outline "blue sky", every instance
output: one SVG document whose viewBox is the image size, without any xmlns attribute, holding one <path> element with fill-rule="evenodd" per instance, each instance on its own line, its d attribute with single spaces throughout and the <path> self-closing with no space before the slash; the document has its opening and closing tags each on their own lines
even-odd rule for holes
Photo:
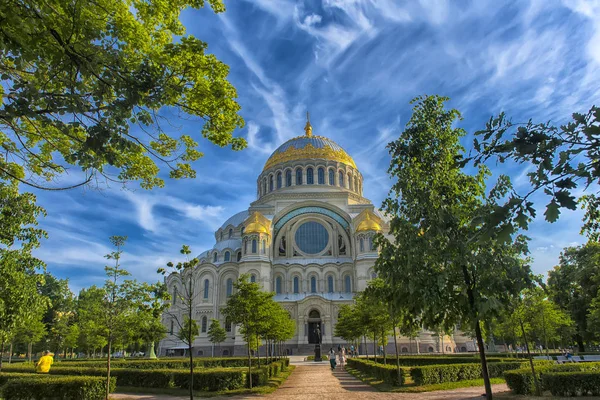
<svg viewBox="0 0 600 400">
<path fill-rule="evenodd" d="M 384 146 L 399 135 L 411 115 L 410 99 L 423 94 L 438 94 L 451 97 L 450 105 L 464 113 L 460 125 L 469 132 L 482 128 L 491 115 L 504 111 L 516 121 L 533 120 L 563 122 L 574 112 L 586 111 L 600 100 L 600 1 L 533 1 L 353 0 L 228 0 L 225 14 L 215 15 L 209 9 L 185 11 L 181 17 L 189 32 L 210 44 L 208 50 L 230 66 L 230 80 L 237 89 L 246 127 L 236 133 L 248 139 L 248 149 L 239 152 L 218 148 L 203 139 L 199 145 L 206 156 L 195 164 L 199 176 L 195 180 L 167 181 L 164 188 L 145 192 L 133 183 L 126 189 L 113 184 L 100 190 L 88 188 L 55 193 L 38 192 L 39 202 L 49 213 L 40 223 L 50 234 L 37 254 L 48 263 L 48 270 L 59 277 L 69 277 L 73 290 L 103 282 L 104 255 L 111 250 L 108 239 L 110 235 L 128 235 L 123 262 L 136 278 L 151 281 L 158 279 L 155 271 L 169 260 L 179 259 L 178 250 L 185 242 L 198 254 L 214 244 L 214 231 L 230 216 L 248 207 L 255 198 L 257 177 L 270 153 L 289 138 L 303 134 L 305 112 L 310 110 L 314 133 L 332 138 L 352 155 L 364 177 L 364 195 L 379 207 L 390 185 L 386 173 L 389 159 Z M 541 211 L 529 230 L 534 271 L 541 274 L 556 265 L 561 248 L 586 241 L 579 234 L 581 211 L 564 213 L 559 223 L 546 224 Z M 510 173 L 517 188 L 527 188 L 526 169 L 519 165 L 493 167 L 495 173 Z M 200 127 L 185 121 L 174 121 L 174 132 L 198 134 Z M 75 170 L 62 183 L 78 179 Z"/>
</svg>

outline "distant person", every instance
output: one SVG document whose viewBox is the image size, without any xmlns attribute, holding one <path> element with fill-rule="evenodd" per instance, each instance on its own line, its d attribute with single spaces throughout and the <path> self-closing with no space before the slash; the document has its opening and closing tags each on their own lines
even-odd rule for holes
<svg viewBox="0 0 600 400">
<path fill-rule="evenodd" d="M 332 370 L 334 370 L 336 367 L 336 354 L 333 348 L 331 348 L 329 354 L 328 353 L 331 369 Z"/>
<path fill-rule="evenodd" d="M 353 357 L 355 356 L 355 350 L 354 345 L 351 345 L 350 348 L 350 356 Z"/>
<path fill-rule="evenodd" d="M 339 353 L 339 361 L 341 369 L 342 370 L 344 370 L 344 368 L 346 360 L 346 351 L 345 347 L 342 347 L 340 352 Z"/>
<path fill-rule="evenodd" d="M 35 367 L 36 373 L 49 373 L 51 365 L 53 364 L 53 357 L 51 352 L 47 350 L 43 352 L 43 356 L 37 362 Z"/>
</svg>

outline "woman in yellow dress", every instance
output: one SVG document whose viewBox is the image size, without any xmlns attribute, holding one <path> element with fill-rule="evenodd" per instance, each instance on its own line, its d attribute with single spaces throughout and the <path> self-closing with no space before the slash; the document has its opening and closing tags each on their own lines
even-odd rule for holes
<svg viewBox="0 0 600 400">
<path fill-rule="evenodd" d="M 37 374 L 38 373 L 49 373 L 51 365 L 53 364 L 53 359 L 52 352 L 51 354 L 48 350 L 43 353 L 43 356 L 37 361 L 35 369 Z"/>
</svg>

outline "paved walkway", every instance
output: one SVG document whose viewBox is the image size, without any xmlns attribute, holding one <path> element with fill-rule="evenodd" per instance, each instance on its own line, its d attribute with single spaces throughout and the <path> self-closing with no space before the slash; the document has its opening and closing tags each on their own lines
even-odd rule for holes
<svg viewBox="0 0 600 400">
<path fill-rule="evenodd" d="M 331 371 L 328 362 L 319 363 L 295 361 L 296 369 L 278 390 L 264 397 L 268 399 L 297 400 L 313 399 L 326 400 L 373 400 L 414 399 L 440 400 L 479 399 L 484 391 L 482 387 L 463 388 L 454 390 L 420 393 L 389 393 L 379 392 L 346 372 L 339 369 Z M 185 397 L 178 397 L 162 395 L 123 395 L 111 396 L 115 399 L 140 400 L 174 400 L 185 399 Z M 223 399 L 256 399 L 262 397 L 254 395 L 223 397 Z M 509 390 L 505 384 L 493 385 L 493 392 L 497 393 Z"/>
</svg>

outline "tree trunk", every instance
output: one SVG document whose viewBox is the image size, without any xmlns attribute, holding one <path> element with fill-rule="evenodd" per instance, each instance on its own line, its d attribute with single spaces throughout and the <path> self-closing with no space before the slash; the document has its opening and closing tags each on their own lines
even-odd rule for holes
<svg viewBox="0 0 600 400">
<path fill-rule="evenodd" d="M 32 342 L 29 342 L 28 345 L 28 360 L 30 364 L 32 361 Z"/>
<path fill-rule="evenodd" d="M 398 378 L 398 384 L 402 386 L 402 374 L 400 366 L 399 357 L 398 347 L 396 331 L 396 324 L 394 324 L 393 332 L 394 336 L 394 340 L 396 359 L 396 363 Z"/>
<path fill-rule="evenodd" d="M 106 393 L 105 400 L 109 400 L 110 386 L 110 382 L 111 362 L 111 342 L 112 340 L 111 333 L 109 333 L 108 347 L 107 366 L 107 374 L 106 389 Z"/>
<path fill-rule="evenodd" d="M 9 347 L 9 351 L 8 364 L 11 364 L 12 362 L 13 345 L 13 343 L 11 342 Z"/>
<path fill-rule="evenodd" d="M 466 265 L 462 266 L 465 283 L 467 288 L 467 292 L 470 309 L 474 318 L 476 336 L 482 367 L 482 372 L 486 394 L 486 400 L 492 400 L 492 395 L 491 384 L 488 371 L 484 344 L 479 319 L 477 314 L 471 278 Z"/>
<path fill-rule="evenodd" d="M 526 349 L 529 360 L 530 366 L 534 380 L 534 382 L 536 389 L 536 394 L 537 396 L 541 396 L 541 389 L 535 371 L 534 365 L 530 351 L 526 334 L 525 332 L 523 323 L 521 319 L 519 319 L 519 322 L 521 327 L 523 338 L 525 342 Z"/>
<path fill-rule="evenodd" d="M 378 352 L 377 345 L 377 341 L 376 336 L 377 338 L 375 331 L 373 331 L 373 342 L 374 356 L 374 360 L 376 364 L 377 362 Z"/>
<path fill-rule="evenodd" d="M 366 335 L 363 335 L 364 342 L 365 346 L 365 352 L 367 361 L 369 360 L 368 349 L 367 341 L 366 339 Z"/>
<path fill-rule="evenodd" d="M 384 365 L 387 365 L 387 359 L 385 341 L 385 333 L 383 328 L 381 333 L 382 335 L 381 337 L 383 349 Z"/>
<path fill-rule="evenodd" d="M 4 339 L 1 341 L 0 348 L 0 372 L 2 371 L 3 361 L 4 352 L 4 348 L 5 344 Z"/>
<path fill-rule="evenodd" d="M 194 399 L 193 389 L 194 375 L 193 353 L 192 341 L 191 338 L 192 334 L 191 329 L 192 331 L 192 325 L 193 324 L 189 323 L 189 333 L 188 338 L 190 338 L 189 340 L 188 347 L 188 351 L 190 367 L 189 391 L 190 400 Z"/>
<path fill-rule="evenodd" d="M 251 339 L 247 341 L 247 348 L 248 364 L 248 368 L 249 384 L 249 388 L 252 389 L 252 380 L 251 365 L 251 361 L 250 342 Z"/>
<path fill-rule="evenodd" d="M 581 352 L 585 352 L 585 345 L 582 337 L 579 333 L 575 335 L 575 340 L 578 346 L 578 351 Z"/>
</svg>

